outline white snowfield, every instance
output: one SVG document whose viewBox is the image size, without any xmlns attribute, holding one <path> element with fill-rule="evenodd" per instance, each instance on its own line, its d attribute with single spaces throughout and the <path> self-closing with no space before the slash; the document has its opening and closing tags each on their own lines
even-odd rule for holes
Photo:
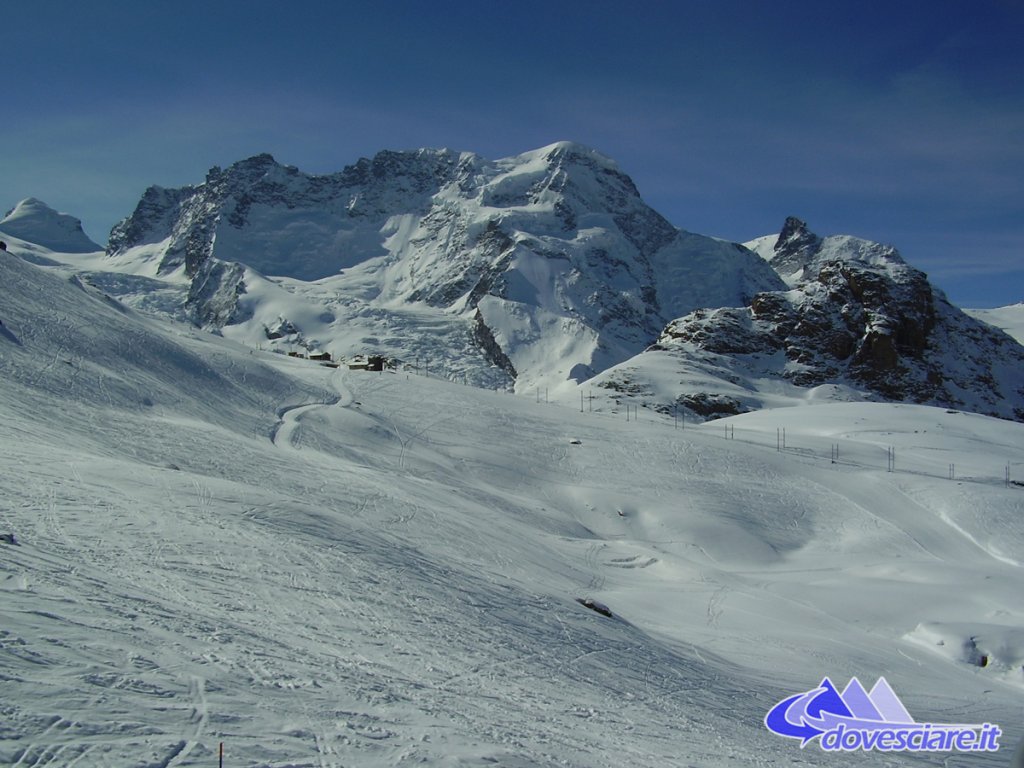
<svg viewBox="0 0 1024 768">
<path fill-rule="evenodd" d="M 991 309 L 970 309 L 964 311 L 972 316 L 1004 331 L 1024 345 L 1024 301 L 1013 305 Z"/>
<path fill-rule="evenodd" d="M 771 706 L 830 677 L 841 687 L 855 675 L 868 686 L 884 675 L 917 722 L 999 724 L 1005 748 L 999 753 L 861 756 L 872 765 L 1004 765 L 1024 732 L 1024 486 L 1024 425 L 935 408 L 864 403 L 821 404 L 770 410 L 683 429 L 646 409 L 592 412 L 569 393 L 560 402 L 477 389 L 409 372 L 347 371 L 258 351 L 123 307 L 62 267 L 34 265 L 0 253 L 0 530 L 18 543 L 0 542 L 0 766 L 215 766 L 223 742 L 226 766 L 763 766 L 835 764 L 837 757 L 768 732 L 762 721 Z M 611 617 L 586 608 L 578 598 L 608 607 Z"/>
</svg>

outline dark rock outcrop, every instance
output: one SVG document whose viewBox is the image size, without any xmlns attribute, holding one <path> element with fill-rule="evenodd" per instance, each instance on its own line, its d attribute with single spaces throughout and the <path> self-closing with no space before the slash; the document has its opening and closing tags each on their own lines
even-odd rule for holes
<svg viewBox="0 0 1024 768">
<path fill-rule="evenodd" d="M 1020 421 L 1024 415 L 1024 348 L 1005 333 L 966 315 L 930 284 L 924 273 L 906 264 L 894 248 L 847 236 L 820 238 L 809 231 L 804 221 L 788 218 L 768 260 L 791 286 L 791 290 L 759 293 L 747 307 L 694 312 L 669 324 L 654 348 L 698 360 L 714 356 L 721 366 L 752 371 L 758 376 L 777 377 L 803 387 L 842 382 L 886 400 L 965 408 Z"/>
</svg>

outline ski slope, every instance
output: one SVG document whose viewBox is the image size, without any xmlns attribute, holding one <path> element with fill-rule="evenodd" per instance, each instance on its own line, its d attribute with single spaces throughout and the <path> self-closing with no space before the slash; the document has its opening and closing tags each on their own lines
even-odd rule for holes
<svg viewBox="0 0 1024 768">
<path fill-rule="evenodd" d="M 918 722 L 997 722 L 1008 752 L 1021 739 L 1024 684 L 1024 490 L 1004 479 L 1024 479 L 1024 425 L 926 407 L 847 403 L 776 409 L 686 428 L 650 413 L 581 412 L 579 404 L 478 389 L 406 371 L 383 374 L 335 369 L 251 349 L 125 308 L 63 267 L 38 267 L 12 256 L 0 260 L 0 425 L 0 532 L 15 533 L 18 545 L 0 544 L 0 764 L 15 766 L 210 766 L 224 742 L 226 766 L 701 766 L 830 764 L 835 758 L 769 733 L 762 720 L 773 704 L 822 680 L 886 677 Z M 884 757 L 885 765 L 1006 765 L 1006 753 Z M 587 597 L 609 606 L 611 619 L 578 604 Z"/>
</svg>

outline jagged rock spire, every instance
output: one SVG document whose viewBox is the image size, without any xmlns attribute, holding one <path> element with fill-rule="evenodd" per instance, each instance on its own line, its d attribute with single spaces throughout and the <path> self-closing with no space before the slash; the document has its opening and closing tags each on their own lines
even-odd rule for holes
<svg viewBox="0 0 1024 768">
<path fill-rule="evenodd" d="M 786 219 L 774 248 L 774 255 L 771 259 L 772 266 L 787 282 L 799 277 L 816 253 L 821 242 L 820 238 L 809 230 L 805 221 L 790 215 Z"/>
</svg>

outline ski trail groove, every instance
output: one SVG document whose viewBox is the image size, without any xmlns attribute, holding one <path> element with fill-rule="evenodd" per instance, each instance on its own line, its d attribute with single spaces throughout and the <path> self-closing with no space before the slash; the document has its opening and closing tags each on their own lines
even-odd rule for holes
<svg viewBox="0 0 1024 768">
<path fill-rule="evenodd" d="M 193 674 L 189 686 L 189 694 L 191 698 L 191 711 L 189 716 L 190 728 L 190 734 L 176 746 L 169 757 L 164 762 L 161 768 L 174 768 L 185 764 L 184 761 L 196 746 L 201 735 L 206 729 L 208 721 L 208 711 L 205 693 L 205 679 Z"/>
</svg>

